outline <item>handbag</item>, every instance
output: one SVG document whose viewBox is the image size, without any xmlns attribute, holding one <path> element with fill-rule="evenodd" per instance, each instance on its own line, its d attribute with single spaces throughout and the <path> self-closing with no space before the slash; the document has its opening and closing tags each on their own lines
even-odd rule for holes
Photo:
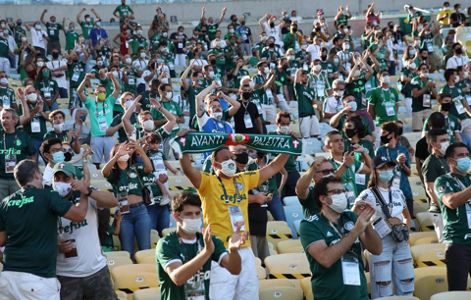
<svg viewBox="0 0 471 300">
<path fill-rule="evenodd" d="M 386 217 L 388 219 L 386 223 L 391 227 L 391 232 L 390 234 L 394 241 L 398 243 L 409 240 L 409 230 L 407 225 L 403 223 L 399 224 L 391 225 L 389 221 L 388 221 L 391 217 L 388 206 L 384 200 L 381 194 L 377 188 L 373 187 L 371 189 L 373 193 L 379 202 L 380 202 L 382 211 L 383 213 Z M 391 202 L 391 191 L 389 191 L 389 196 Z"/>
</svg>

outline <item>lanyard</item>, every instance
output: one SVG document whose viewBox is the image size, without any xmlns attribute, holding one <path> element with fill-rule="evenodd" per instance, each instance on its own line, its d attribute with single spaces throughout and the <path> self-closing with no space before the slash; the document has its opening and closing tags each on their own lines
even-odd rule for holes
<svg viewBox="0 0 471 300">
<path fill-rule="evenodd" d="M 223 190 L 225 200 L 225 204 L 229 204 L 229 198 L 225 186 L 219 176 L 216 176 L 220 183 Z M 237 187 L 236 183 L 235 178 L 233 178 L 233 182 L 236 192 L 236 198 L 238 203 L 240 203 L 242 199 L 240 195 L 239 190 Z"/>
<path fill-rule="evenodd" d="M 6 142 L 7 144 L 6 140 L 6 136 L 4 132 L 3 137 L 4 146 L 3 144 L 4 148 L 4 149 L 6 153 Z M 15 136 L 14 141 L 17 141 L 18 139 L 16 134 L 15 132 Z"/>
</svg>

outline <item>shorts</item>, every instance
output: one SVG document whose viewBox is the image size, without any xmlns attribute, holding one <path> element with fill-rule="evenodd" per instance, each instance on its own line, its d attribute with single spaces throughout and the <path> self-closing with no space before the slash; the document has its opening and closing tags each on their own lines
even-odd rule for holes
<svg viewBox="0 0 471 300">
<path fill-rule="evenodd" d="M 50 300 L 60 300 L 60 289 L 61 287 L 59 282 L 55 277 L 49 278 L 41 277 L 30 273 L 7 271 L 0 272 L 0 300 L 22 299 L 39 300 L 47 299 Z"/>
<path fill-rule="evenodd" d="M 116 141 L 115 137 L 112 136 L 108 137 L 107 136 L 103 137 L 96 137 L 92 136 L 91 139 L 91 146 L 93 153 L 92 157 L 92 161 L 95 165 L 100 163 L 109 161 L 112 148 L 115 145 Z"/>
</svg>

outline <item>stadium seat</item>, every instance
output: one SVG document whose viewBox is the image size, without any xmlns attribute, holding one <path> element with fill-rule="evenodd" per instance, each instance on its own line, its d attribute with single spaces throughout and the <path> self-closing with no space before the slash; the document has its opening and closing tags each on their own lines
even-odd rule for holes
<svg viewBox="0 0 471 300">
<path fill-rule="evenodd" d="M 311 281 L 311 277 L 307 277 L 300 280 L 300 281 L 303 292 L 305 299 L 306 300 L 314 300 L 313 294 Z"/>
<path fill-rule="evenodd" d="M 304 253 L 284 253 L 286 254 L 281 254 L 269 256 L 265 258 L 265 263 L 267 270 L 269 274 L 269 278 L 286 279 L 300 279 L 311 276 L 309 265 L 308 261 Z"/>
<path fill-rule="evenodd" d="M 267 222 L 267 240 L 271 242 L 275 245 L 280 241 L 282 240 L 291 239 L 292 237 L 292 233 L 290 228 L 287 223 L 288 222 L 280 221 L 271 221 Z"/>
<path fill-rule="evenodd" d="M 255 258 L 255 262 L 256 266 L 261 266 L 262 264 L 262 262 L 260 258 L 256 257 Z"/>
<path fill-rule="evenodd" d="M 156 268 L 155 264 L 135 264 L 131 265 L 116 266 L 111 271 L 114 284 L 116 289 L 123 291 L 129 294 L 140 289 L 146 288 L 157 287 L 159 286 L 159 280 L 158 276 L 156 272 Z"/>
<path fill-rule="evenodd" d="M 416 217 L 416 219 L 420 227 L 421 231 L 433 231 L 434 229 L 433 221 L 432 217 L 432 213 L 426 212 L 415 213 Z"/>
<path fill-rule="evenodd" d="M 110 270 L 114 268 L 115 267 L 125 265 L 129 265 L 133 264 L 133 260 L 132 262 L 131 258 L 123 256 L 117 256 L 115 257 L 107 257 L 107 264 Z"/>
<path fill-rule="evenodd" d="M 159 238 L 160 238 L 158 233 L 155 229 L 151 229 L 150 235 L 151 237 L 151 246 L 152 248 L 156 248 Z"/>
<path fill-rule="evenodd" d="M 436 235 L 435 236 L 425 237 L 420 238 L 415 241 L 415 245 L 429 244 L 438 243 L 438 239 Z M 434 232 L 435 234 L 435 231 Z"/>
<path fill-rule="evenodd" d="M 269 251 L 269 255 L 274 255 L 278 254 L 277 250 L 275 248 L 274 244 L 268 241 L 267 244 L 268 242 Z"/>
<path fill-rule="evenodd" d="M 115 291 L 116 293 L 117 299 L 120 300 L 128 300 L 128 296 L 125 292 L 117 290 Z"/>
<path fill-rule="evenodd" d="M 448 291 L 448 285 L 446 271 L 446 267 L 444 266 L 439 267 L 433 266 L 434 267 L 420 268 L 414 269 L 415 280 L 415 287 L 414 296 L 415 296 L 422 300 L 426 299 L 430 299 L 431 296 L 438 293 Z"/>
<path fill-rule="evenodd" d="M 257 276 L 259 280 L 263 280 L 266 279 L 267 275 L 265 268 L 264 268 L 261 266 L 258 265 L 256 266 Z"/>
<path fill-rule="evenodd" d="M 287 206 L 283 207 L 285 214 L 287 223 L 291 229 L 292 234 L 294 238 L 298 238 L 299 225 L 301 220 L 304 219 L 304 213 L 302 207 L 299 203 L 296 205 Z"/>
<path fill-rule="evenodd" d="M 414 213 L 416 214 L 418 213 L 427 212 L 430 206 L 429 205 L 426 199 L 414 199 L 413 204 Z"/>
<path fill-rule="evenodd" d="M 103 254 L 108 258 L 121 257 L 125 257 L 130 258 L 131 256 L 129 252 L 125 251 L 112 251 L 108 252 L 104 252 Z"/>
<path fill-rule="evenodd" d="M 267 286 L 269 287 L 260 287 L 259 294 L 259 300 L 270 300 L 274 299 L 281 300 L 303 300 L 303 293 L 301 289 L 297 288 L 289 287 L 285 286 L 277 287 L 271 286 Z"/>
<path fill-rule="evenodd" d="M 304 250 L 299 239 L 293 239 L 289 240 L 285 240 L 281 241 L 277 244 L 277 251 L 279 254 L 288 253 L 304 253 Z"/>
<path fill-rule="evenodd" d="M 436 233 L 433 231 L 428 231 L 424 232 L 411 232 L 409 236 L 409 243 L 411 246 L 415 245 L 417 240 L 424 238 L 427 238 L 436 237 Z"/>
<path fill-rule="evenodd" d="M 442 292 L 431 296 L 430 300 L 467 300 L 471 299 L 471 291 L 448 291 L 446 292 Z"/>
<path fill-rule="evenodd" d="M 136 262 L 139 264 L 155 264 L 156 262 L 155 256 L 156 250 L 154 249 L 148 249 L 146 250 L 141 250 L 136 252 L 135 255 Z"/>
<path fill-rule="evenodd" d="M 286 196 L 288 197 L 283 197 L 283 202 L 286 208 L 286 206 L 300 205 L 300 204 L 299 200 L 297 196 Z"/>
<path fill-rule="evenodd" d="M 134 300 L 159 300 L 161 299 L 160 288 L 147 288 L 145 289 L 141 289 L 134 292 Z"/>
<path fill-rule="evenodd" d="M 411 251 L 414 262 L 414 265 L 418 268 L 422 267 L 437 266 L 444 266 L 445 252 L 446 244 L 436 243 L 434 244 L 426 244 L 411 246 Z"/>
</svg>

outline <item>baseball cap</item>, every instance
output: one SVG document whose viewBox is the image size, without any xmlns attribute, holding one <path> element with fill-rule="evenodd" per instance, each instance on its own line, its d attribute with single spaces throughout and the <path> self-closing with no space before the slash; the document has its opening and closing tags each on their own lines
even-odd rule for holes
<svg viewBox="0 0 471 300">
<path fill-rule="evenodd" d="M 72 164 L 66 162 L 56 163 L 53 169 L 53 176 L 57 173 L 61 172 L 65 174 L 66 176 L 71 177 L 76 177 L 75 168 Z"/>
<path fill-rule="evenodd" d="M 396 162 L 387 158 L 388 157 L 382 156 L 376 156 L 373 161 L 374 168 L 380 168 L 387 164 L 391 166 L 396 166 Z"/>
</svg>

